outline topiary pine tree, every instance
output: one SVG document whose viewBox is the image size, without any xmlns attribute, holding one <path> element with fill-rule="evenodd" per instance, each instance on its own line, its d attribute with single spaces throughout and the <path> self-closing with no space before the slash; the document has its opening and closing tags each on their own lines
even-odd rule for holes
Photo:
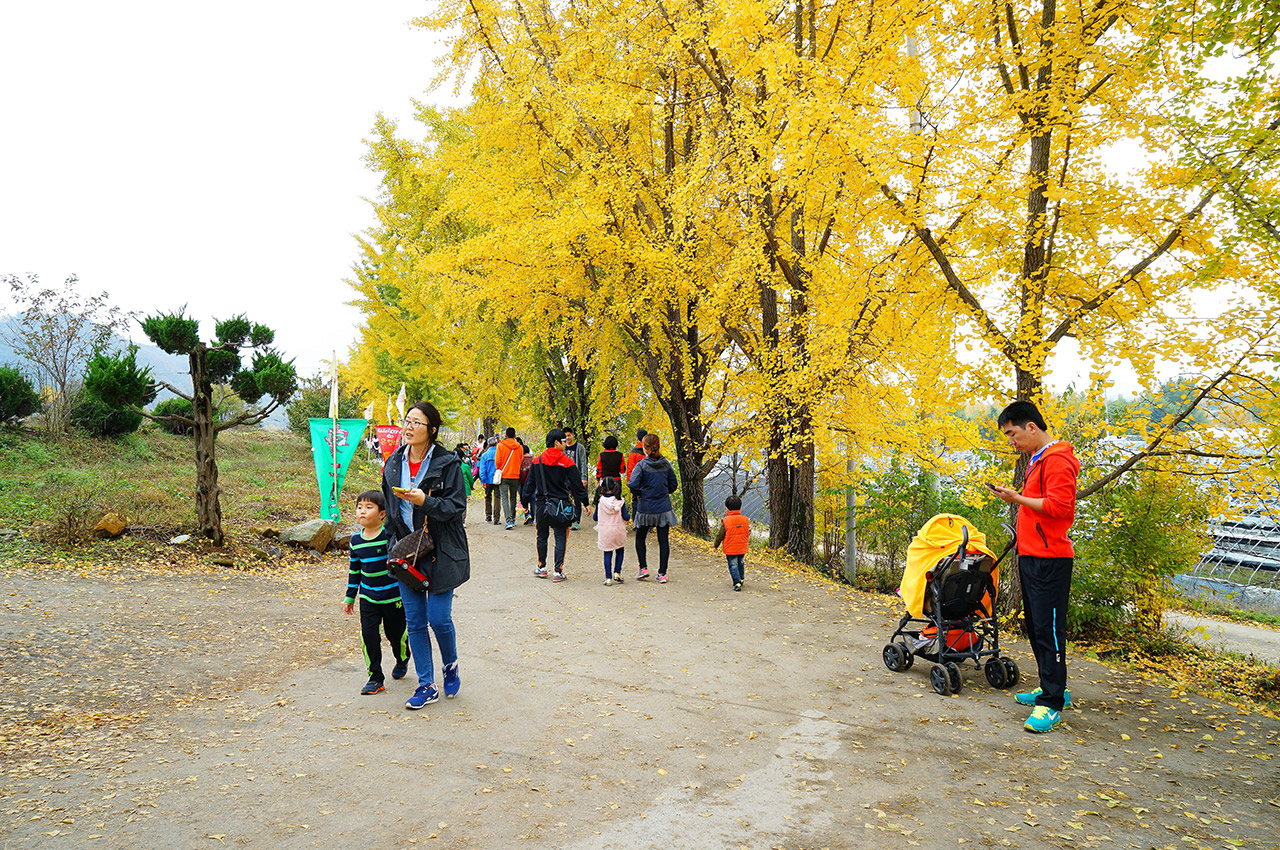
<svg viewBox="0 0 1280 850">
<path fill-rule="evenodd" d="M 184 315 L 185 307 L 175 313 L 150 315 L 141 323 L 145 333 L 158 347 L 170 354 L 188 355 L 193 388 L 190 395 L 165 382 L 155 383 L 191 404 L 191 414 L 153 415 L 139 409 L 145 401 L 139 392 L 136 373 L 125 381 L 127 370 L 117 371 L 111 386 L 94 386 L 98 395 L 113 404 L 127 406 L 158 422 L 189 427 L 193 434 L 196 457 L 196 503 L 198 532 L 220 546 L 224 539 L 219 498 L 216 441 L 217 434 L 230 428 L 259 424 L 296 392 L 297 378 L 293 360 L 286 361 L 271 347 L 275 333 L 265 325 L 252 323 L 241 314 L 215 324 L 215 339 L 208 343 L 200 341 L 198 321 Z M 248 407 L 243 413 L 221 422 L 217 421 L 214 388 L 226 383 Z M 247 367 L 242 358 L 248 351 L 253 354 Z M 265 395 L 269 401 L 259 405 Z"/>
</svg>

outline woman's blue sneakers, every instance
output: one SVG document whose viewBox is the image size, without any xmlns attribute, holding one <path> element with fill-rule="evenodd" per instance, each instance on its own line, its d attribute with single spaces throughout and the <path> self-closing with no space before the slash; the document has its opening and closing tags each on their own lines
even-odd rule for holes
<svg viewBox="0 0 1280 850">
<path fill-rule="evenodd" d="M 443 685 L 444 693 L 447 698 L 452 698 L 456 696 L 460 689 L 460 677 L 458 669 L 458 663 L 454 662 L 453 664 L 445 666 L 443 672 Z"/>
<path fill-rule="evenodd" d="M 408 710 L 417 710 L 422 708 L 426 705 L 438 701 L 439 697 L 439 693 L 433 683 L 427 685 L 419 686 L 411 697 L 406 701 L 405 706 Z"/>
</svg>

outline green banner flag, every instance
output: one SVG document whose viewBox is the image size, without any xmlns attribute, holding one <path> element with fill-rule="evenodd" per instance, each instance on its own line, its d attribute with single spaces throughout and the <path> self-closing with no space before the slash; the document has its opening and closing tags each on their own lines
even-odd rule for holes
<svg viewBox="0 0 1280 850">
<path fill-rule="evenodd" d="M 340 521 L 339 498 L 345 479 L 346 470 L 360 442 L 368 423 L 365 419 L 344 419 L 310 418 L 309 422 L 312 448 L 321 498 L 320 518 Z"/>
</svg>

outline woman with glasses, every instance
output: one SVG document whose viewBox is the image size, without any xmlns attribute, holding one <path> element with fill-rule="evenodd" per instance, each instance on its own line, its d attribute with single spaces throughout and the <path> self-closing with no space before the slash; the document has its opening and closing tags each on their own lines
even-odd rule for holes
<svg viewBox="0 0 1280 850">
<path fill-rule="evenodd" d="M 433 405 L 420 401 L 407 411 L 403 445 L 393 452 L 384 465 L 382 487 L 387 506 L 387 525 L 393 545 L 425 525 L 435 544 L 429 559 L 418 562 L 428 578 L 426 591 L 414 591 L 401 582 L 400 591 L 404 606 L 410 650 L 418 676 L 418 687 L 405 706 L 414 711 L 439 699 L 439 691 L 434 684 L 432 650 L 428 627 L 434 633 L 441 655 L 444 695 L 452 699 L 460 690 L 455 628 L 452 619 L 453 590 L 469 579 L 469 548 L 463 523 L 467 505 L 465 485 L 457 455 L 437 442 L 442 419 Z"/>
</svg>

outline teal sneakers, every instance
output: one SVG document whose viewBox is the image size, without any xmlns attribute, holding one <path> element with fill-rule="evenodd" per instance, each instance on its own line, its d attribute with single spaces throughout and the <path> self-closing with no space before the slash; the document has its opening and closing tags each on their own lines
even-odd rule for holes
<svg viewBox="0 0 1280 850">
<path fill-rule="evenodd" d="M 1034 733 L 1047 733 L 1060 724 L 1061 720 L 1061 713 L 1044 706 L 1036 706 L 1030 716 L 1024 724 L 1024 729 Z"/>
</svg>

